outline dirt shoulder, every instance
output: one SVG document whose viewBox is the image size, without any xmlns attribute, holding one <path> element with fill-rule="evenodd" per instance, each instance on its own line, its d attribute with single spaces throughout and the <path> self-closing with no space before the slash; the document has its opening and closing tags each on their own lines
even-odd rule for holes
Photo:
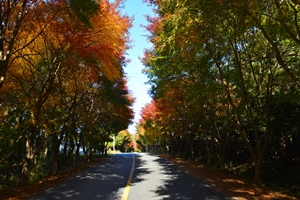
<svg viewBox="0 0 300 200">
<path fill-rule="evenodd" d="M 213 188 L 217 191 L 229 197 L 234 197 L 234 199 L 247 200 L 272 199 L 278 199 L 295 200 L 298 198 L 283 193 L 279 191 L 275 191 L 267 187 L 259 186 L 255 184 L 250 180 L 243 178 L 225 171 L 215 170 L 204 165 L 189 161 L 178 159 L 163 155 L 159 155 L 165 158 L 175 164 L 179 166 L 186 172 L 197 178 L 203 180 Z"/>
</svg>

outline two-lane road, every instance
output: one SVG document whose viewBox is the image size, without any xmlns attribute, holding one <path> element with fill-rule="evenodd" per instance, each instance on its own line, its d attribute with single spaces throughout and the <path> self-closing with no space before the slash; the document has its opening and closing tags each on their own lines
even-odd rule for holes
<svg viewBox="0 0 300 200">
<path fill-rule="evenodd" d="M 117 154 L 112 156 L 108 159 L 88 169 L 83 172 L 72 177 L 51 188 L 36 194 L 29 200 L 64 199 L 83 199 L 90 200 L 94 199 L 107 200 L 158 200 L 167 199 L 174 200 L 219 199 L 228 199 L 223 196 L 215 192 L 207 185 L 203 182 L 185 173 L 178 167 L 173 165 L 164 159 L 150 154 L 144 153 L 136 154 L 128 153 L 126 154 Z"/>
</svg>

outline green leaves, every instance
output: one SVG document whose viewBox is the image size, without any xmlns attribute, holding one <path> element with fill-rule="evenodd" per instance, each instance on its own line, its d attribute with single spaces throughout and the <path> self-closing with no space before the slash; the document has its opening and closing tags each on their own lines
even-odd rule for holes
<svg viewBox="0 0 300 200">
<path fill-rule="evenodd" d="M 271 105 L 278 101 L 277 97 L 282 95 L 281 87 L 285 89 L 284 95 L 294 87 L 299 87 L 299 60 L 298 56 L 299 48 L 299 32 L 298 23 L 299 19 L 297 7 L 288 1 L 239 1 L 235 0 L 223 1 L 199 0 L 201 1 L 157 1 L 157 13 L 160 19 L 150 20 L 153 24 L 149 26 L 154 49 L 146 53 L 144 58 L 145 72 L 150 79 L 151 92 L 157 102 L 165 102 L 157 104 L 157 113 L 163 113 L 167 104 L 173 105 L 173 112 L 166 112 L 171 115 L 177 113 L 179 117 L 172 116 L 177 120 L 185 118 L 185 123 L 174 124 L 166 119 L 168 115 L 155 120 L 156 126 L 161 126 L 161 134 L 168 135 L 179 130 L 189 148 L 193 148 L 193 141 L 198 139 L 201 143 L 200 135 L 204 132 L 206 143 L 211 142 L 219 148 L 220 163 L 224 163 L 221 158 L 228 141 L 229 135 L 237 132 L 251 155 L 256 166 L 255 178 L 257 182 L 261 181 L 260 166 L 271 136 L 271 132 L 276 130 L 270 122 L 273 118 L 279 117 Z M 172 138 L 170 142 L 179 143 L 178 138 Z M 190 128 L 194 126 L 200 126 L 197 128 Z M 183 125 L 184 130 L 180 130 Z"/>
<path fill-rule="evenodd" d="M 92 28 L 92 23 L 91 25 L 90 19 L 94 16 L 99 12 L 99 4 L 97 1 L 93 0 L 68 0 L 69 5 L 72 11 L 71 16 L 72 19 L 73 17 L 73 21 L 76 22 L 76 19 L 80 21 L 84 24 L 89 28 Z"/>
</svg>

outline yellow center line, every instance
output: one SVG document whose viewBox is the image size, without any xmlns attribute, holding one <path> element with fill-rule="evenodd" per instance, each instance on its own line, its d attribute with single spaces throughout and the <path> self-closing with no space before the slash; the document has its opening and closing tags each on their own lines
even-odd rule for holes
<svg viewBox="0 0 300 200">
<path fill-rule="evenodd" d="M 121 200 L 127 200 L 129 195 L 130 188 L 133 175 L 134 171 L 135 163 L 135 158 L 133 153 L 133 161 L 131 170 L 126 186 L 122 196 Z"/>
</svg>

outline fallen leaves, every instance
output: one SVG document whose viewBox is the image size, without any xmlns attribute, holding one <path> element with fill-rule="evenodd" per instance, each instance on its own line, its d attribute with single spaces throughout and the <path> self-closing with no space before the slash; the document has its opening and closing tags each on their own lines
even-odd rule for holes
<svg viewBox="0 0 300 200">
<path fill-rule="evenodd" d="M 204 181 L 209 185 L 215 185 L 213 189 L 222 194 L 231 198 L 239 200 L 247 200 L 270 199 L 277 199 L 296 200 L 297 198 L 284 193 L 279 191 L 275 191 L 265 186 L 258 186 L 251 180 L 246 179 L 230 173 L 225 171 L 217 170 L 200 163 L 199 164 L 191 161 L 182 160 L 177 158 L 173 158 L 169 156 L 163 155 L 159 156 L 166 158 L 171 162 L 181 167 L 185 171 L 195 177 Z"/>
</svg>

